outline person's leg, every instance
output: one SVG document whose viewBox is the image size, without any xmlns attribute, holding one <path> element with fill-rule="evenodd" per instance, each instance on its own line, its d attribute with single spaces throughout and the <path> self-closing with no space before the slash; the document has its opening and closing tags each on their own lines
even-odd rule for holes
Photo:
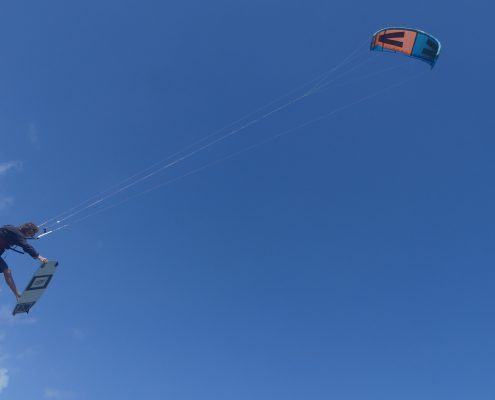
<svg viewBox="0 0 495 400">
<path fill-rule="evenodd" d="M 10 269 L 5 261 L 1 256 L 0 259 L 0 273 L 4 273 L 4 278 L 7 284 L 16 297 L 17 300 L 21 295 L 18 291 L 12 276 L 12 273 Z"/>
<path fill-rule="evenodd" d="M 3 257 L 0 256 L 0 273 L 4 273 L 5 270 L 9 268 L 6 262 L 3 258 Z"/>
</svg>

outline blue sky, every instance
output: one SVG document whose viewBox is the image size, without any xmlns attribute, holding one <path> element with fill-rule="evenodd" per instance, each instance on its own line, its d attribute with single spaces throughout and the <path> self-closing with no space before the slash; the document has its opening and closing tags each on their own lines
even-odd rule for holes
<svg viewBox="0 0 495 400">
<path fill-rule="evenodd" d="M 369 62 L 339 82 L 349 85 L 328 88 L 296 103 L 135 186 L 104 203 L 110 206 L 371 94 L 377 96 L 338 113 L 72 225 L 35 243 L 43 256 L 60 261 L 60 268 L 49 290 L 28 316 L 9 317 L 14 298 L 5 284 L 0 293 L 0 396 L 10 399 L 244 399 L 324 400 L 492 399 L 494 362 L 494 205 L 493 68 L 495 57 L 490 28 L 494 7 L 489 1 L 417 1 L 413 3 L 353 1 L 183 1 L 179 2 L 91 0 L 79 3 L 47 0 L 3 3 L 0 14 L 0 213 L 2 224 L 45 220 L 110 187 L 331 69 L 361 44 L 360 59 Z M 441 40 L 444 51 L 432 72 L 425 63 L 392 54 L 368 55 L 365 43 L 376 30 L 386 26 L 412 26 L 429 32 Z M 38 264 L 25 255 L 9 254 L 7 258 L 19 287 L 23 288 Z M 421 75 L 389 90 L 379 89 Z M 352 81 L 369 73 L 374 77 Z"/>
</svg>

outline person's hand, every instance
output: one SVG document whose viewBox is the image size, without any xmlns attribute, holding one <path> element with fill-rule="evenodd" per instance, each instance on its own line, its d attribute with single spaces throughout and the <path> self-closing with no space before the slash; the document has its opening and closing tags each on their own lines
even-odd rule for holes
<svg viewBox="0 0 495 400">
<path fill-rule="evenodd" d="M 18 302 L 21 296 L 21 293 L 18 291 L 17 290 L 16 297 L 16 299 Z"/>
<path fill-rule="evenodd" d="M 40 255 L 37 259 L 43 263 L 47 263 L 48 261 L 48 259 Z"/>
</svg>

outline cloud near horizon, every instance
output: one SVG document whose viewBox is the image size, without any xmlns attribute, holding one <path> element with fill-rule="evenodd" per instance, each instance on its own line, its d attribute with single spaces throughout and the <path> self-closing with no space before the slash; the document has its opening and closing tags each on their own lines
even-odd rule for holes
<svg viewBox="0 0 495 400">
<path fill-rule="evenodd" d="M 22 166 L 22 162 L 20 161 L 10 161 L 6 162 L 0 163 L 0 176 L 7 174 L 10 171 L 14 169 L 20 169 Z"/>
<path fill-rule="evenodd" d="M 5 368 L 0 368 L 0 394 L 8 386 L 9 380 L 8 370 Z"/>
<path fill-rule="evenodd" d="M 51 388 L 47 388 L 44 390 L 44 394 L 43 398 L 47 399 L 56 400 L 65 400 L 74 399 L 75 397 L 74 393 L 61 391 L 57 389 Z"/>
</svg>

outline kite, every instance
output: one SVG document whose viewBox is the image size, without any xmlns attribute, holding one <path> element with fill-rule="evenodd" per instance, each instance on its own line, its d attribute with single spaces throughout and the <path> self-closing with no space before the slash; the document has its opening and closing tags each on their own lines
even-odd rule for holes
<svg viewBox="0 0 495 400">
<path fill-rule="evenodd" d="M 419 30 L 407 28 L 395 28 L 391 27 L 382 29 L 377 32 L 373 35 L 370 49 L 373 51 L 380 51 L 402 53 L 410 57 L 416 58 L 426 62 L 433 68 L 439 56 L 441 45 L 437 39 L 431 35 L 425 32 Z"/>
</svg>

